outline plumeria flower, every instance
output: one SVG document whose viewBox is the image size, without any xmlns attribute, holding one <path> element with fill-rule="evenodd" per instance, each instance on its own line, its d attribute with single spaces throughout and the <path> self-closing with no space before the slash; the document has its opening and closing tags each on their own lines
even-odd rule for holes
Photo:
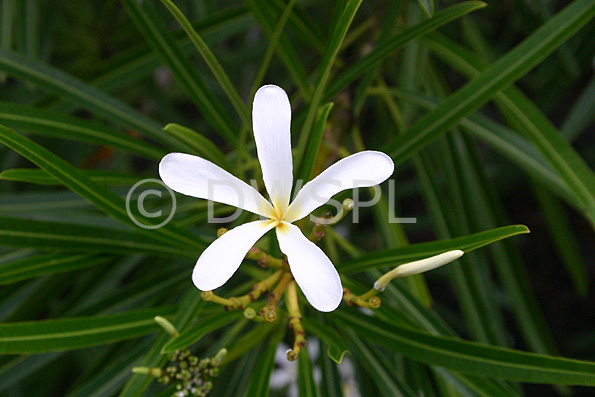
<svg viewBox="0 0 595 397">
<path fill-rule="evenodd" d="M 299 228 L 292 223 L 305 217 L 340 191 L 357 187 L 370 187 L 385 181 L 394 171 L 393 161 L 384 153 L 373 151 L 363 151 L 340 160 L 303 186 L 290 205 L 290 199 L 293 182 L 293 170 L 290 135 L 291 108 L 287 95 L 283 89 L 273 85 L 268 85 L 260 88 L 255 95 L 253 106 L 253 126 L 258 158 L 261 166 L 264 183 L 271 201 L 266 200 L 257 190 L 211 162 L 196 156 L 180 153 L 170 153 L 161 160 L 159 167 L 160 178 L 173 190 L 182 194 L 235 206 L 259 215 L 265 219 L 247 223 L 233 228 L 214 241 L 200 256 L 193 270 L 192 279 L 197 288 L 204 291 L 214 290 L 227 282 L 236 271 L 250 248 L 269 230 L 275 229 L 281 251 L 285 254 L 292 274 L 308 301 L 317 309 L 324 312 L 333 311 L 340 304 L 343 292 L 339 275 L 329 259 L 320 248 L 305 237 Z"/>
</svg>

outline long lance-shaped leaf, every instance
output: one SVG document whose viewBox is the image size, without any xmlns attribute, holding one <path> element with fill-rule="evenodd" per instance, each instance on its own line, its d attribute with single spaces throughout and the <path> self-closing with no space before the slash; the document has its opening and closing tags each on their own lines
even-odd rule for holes
<svg viewBox="0 0 595 397">
<path fill-rule="evenodd" d="M 469 252 L 476 249 L 497 241 L 510 237 L 521 234 L 529 233 L 529 229 L 525 226 L 521 225 L 512 225 L 453 239 L 414 244 L 409 246 L 387 250 L 373 252 L 345 262 L 339 267 L 342 274 L 349 274 L 379 267 L 414 261 L 426 258 L 444 252 L 457 249 Z"/>
<path fill-rule="evenodd" d="M 90 377 L 84 383 L 76 385 L 76 389 L 69 391 L 68 397 L 100 397 L 109 395 L 112 396 L 118 392 L 129 377 L 132 369 L 145 352 L 149 345 L 148 343 L 139 343 L 132 347 L 125 347 L 116 355 L 112 356 L 118 359 L 106 363 L 105 365 L 91 372 Z"/>
<path fill-rule="evenodd" d="M 308 146 L 308 149 L 305 153 L 303 159 L 300 164 L 300 167 L 295 174 L 295 181 L 302 181 L 305 183 L 311 179 L 314 166 L 323 137 L 328 117 L 333 106 L 332 102 L 321 107 L 315 127 Z"/>
<path fill-rule="evenodd" d="M 422 118 L 408 130 L 394 139 L 384 149 L 391 154 L 397 164 L 401 163 L 446 131 L 461 119 L 474 112 L 500 91 L 525 74 L 574 34 L 595 15 L 595 4 L 590 0 L 577 0 L 566 8 L 535 32 L 528 38 L 447 99 L 435 110 Z M 567 182 L 572 184 L 578 198 L 582 200 L 589 213 L 595 213 L 595 199 L 593 195 L 594 189 L 590 189 L 592 176 L 584 183 L 580 180 L 565 161 L 558 156 L 557 164 L 564 167 L 563 174 Z M 579 157 L 573 164 L 582 174 L 588 175 L 593 174 Z M 526 129 L 526 133 L 532 133 L 537 144 L 548 145 L 552 143 L 535 131 Z M 515 113 L 521 123 L 528 114 Z M 522 109 L 534 114 L 533 108 L 523 105 Z"/>
<path fill-rule="evenodd" d="M 185 249 L 164 244 L 137 232 L 103 227 L 51 221 L 4 217 L 0 217 L 0 246 L 11 247 L 27 247 L 41 249 L 55 249 L 72 252 L 96 252 L 128 254 L 134 252 L 169 257 L 179 257 L 194 258 L 198 253 L 189 247 Z"/>
<path fill-rule="evenodd" d="M 43 275 L 76 270 L 108 262 L 112 260 L 113 256 L 99 256 L 87 254 L 55 253 L 50 253 L 27 258 L 12 262 L 0 265 L 0 285 L 4 285 L 31 278 L 38 277 Z"/>
<path fill-rule="evenodd" d="M 166 307 L 122 313 L 113 315 L 48 320 L 0 324 L 0 354 L 28 354 L 77 349 L 131 339 L 157 331 L 159 327 L 154 320 L 155 316 L 166 316 L 174 312 L 174 307 Z"/>
<path fill-rule="evenodd" d="M 198 249 L 203 249 L 206 245 L 195 236 L 187 232 L 180 230 L 168 224 L 154 229 L 146 229 L 136 224 L 130 217 L 131 213 L 136 220 L 141 220 L 146 225 L 154 225 L 156 221 L 140 214 L 139 210 L 132 205 L 128 206 L 130 211 L 127 210 L 127 205 L 123 199 L 108 189 L 94 182 L 85 174 L 65 161 L 39 145 L 6 127 L 0 126 L 0 142 L 14 150 L 28 159 L 63 183 L 67 187 L 96 206 L 107 214 L 127 225 L 134 227 L 153 238 L 159 239 L 183 247 L 194 247 Z"/>
<path fill-rule="evenodd" d="M 103 64 L 99 75 L 87 83 L 104 91 L 110 92 L 127 85 L 138 81 L 151 75 L 162 63 L 158 56 L 148 44 L 143 43 L 131 49 L 121 52 L 108 60 Z M 250 17 L 248 11 L 242 7 L 228 8 L 203 19 L 194 26 L 204 39 L 215 39 L 235 33 L 249 27 Z M 53 97 L 49 97 L 36 102 L 41 106 L 60 111 L 69 111 L 73 107 L 69 104 L 61 104 Z M 178 32 L 176 36 L 179 44 L 184 53 L 189 54 L 194 50 L 194 46 L 182 32 Z"/>
<path fill-rule="evenodd" d="M 306 44 L 320 53 L 323 53 L 325 49 L 325 42 L 326 40 L 325 33 L 317 23 L 312 19 L 312 15 L 306 12 L 304 8 L 305 5 L 296 4 L 292 12 L 289 17 L 289 23 L 295 30 L 298 35 L 301 42 Z M 282 0 L 272 0 L 271 3 L 277 8 L 278 12 L 284 11 L 287 7 L 289 3 Z"/>
<path fill-rule="evenodd" d="M 42 169 L 10 169 L 0 172 L 0 179 L 46 185 L 62 185 L 61 181 L 57 179 Z M 84 173 L 93 181 L 100 184 L 113 186 L 118 185 L 131 186 L 143 179 L 141 176 L 133 174 L 113 171 L 91 170 L 85 170 Z"/>
<path fill-rule="evenodd" d="M 312 94 L 308 83 L 308 79 L 300 58 L 297 53 L 291 42 L 282 34 L 279 38 L 279 45 L 277 45 L 277 51 L 281 60 L 299 89 L 303 97 L 309 100 Z M 244 0 L 246 6 L 250 11 L 258 23 L 268 36 L 273 36 L 275 23 L 273 16 L 266 12 L 267 2 L 252 0 Z"/>
<path fill-rule="evenodd" d="M 324 101 L 329 101 L 357 78 L 368 71 L 377 64 L 412 40 L 436 29 L 443 25 L 471 12 L 486 6 L 485 2 L 475 1 L 471 1 L 458 4 L 436 13 L 434 16 L 402 31 L 392 40 L 388 40 L 352 65 L 336 77 L 329 86 L 324 97 Z"/>
<path fill-rule="evenodd" d="M 393 321 L 403 322 L 404 320 L 419 327 L 425 332 L 436 335 L 451 336 L 458 336 L 434 310 L 423 305 L 417 297 L 413 296 L 404 283 L 390 283 L 382 294 L 382 296 L 395 302 L 397 307 L 384 304 L 373 312 L 381 319 L 387 318 Z M 458 373 L 457 372 L 456 377 L 472 388 L 478 391 L 480 395 L 489 396 L 497 395 L 508 396 L 514 395 L 513 389 L 506 388 L 494 381 L 486 379 L 472 377 Z M 358 291 L 365 291 L 368 287 L 362 283 L 356 282 L 351 279 L 347 279 L 349 284 L 348 288 Z M 376 279 L 380 277 L 383 273 L 377 269 L 372 269 L 367 272 L 371 278 Z M 455 376 L 444 370 L 436 371 L 439 376 L 451 379 Z"/>
<path fill-rule="evenodd" d="M 102 115 L 118 124 L 136 129 L 143 134 L 173 149 L 181 147 L 179 143 L 161 132 L 159 124 L 128 105 L 81 81 L 61 71 L 39 61 L 29 59 L 19 54 L 0 49 L 0 70 L 4 70 L 10 74 L 35 84 L 41 88 L 59 96 L 70 102 Z"/>
<path fill-rule="evenodd" d="M 298 360 L 298 392 L 299 396 L 308 397 L 320 397 L 316 384 L 314 380 L 313 367 L 310 357 L 309 357 L 307 349 L 303 349 L 300 353 Z"/>
<path fill-rule="evenodd" d="M 301 170 L 301 163 L 307 150 L 312 142 L 313 127 L 319 108 L 322 103 L 324 93 L 331 73 L 331 69 L 338 54 L 346 34 L 360 5 L 363 0 L 349 0 L 342 11 L 338 21 L 328 41 L 326 49 L 318 68 L 318 76 L 313 96 L 309 106 L 299 139 L 296 158 L 297 164 L 297 169 Z M 338 3 L 337 7 L 342 7 L 341 3 Z"/>
<path fill-rule="evenodd" d="M 243 318 L 243 313 L 240 311 L 233 311 L 216 314 L 202 319 L 196 324 L 189 329 L 173 339 L 162 348 L 162 353 L 170 353 L 176 350 L 183 349 L 197 342 L 201 338 L 208 333 L 218 329 L 232 322 Z"/>
<path fill-rule="evenodd" d="M 514 244 L 509 241 L 503 241 L 492 245 L 488 248 L 492 255 L 494 265 L 503 284 L 507 295 L 510 299 L 510 306 L 517 319 L 521 333 L 531 349 L 536 352 L 547 354 L 557 354 L 554 339 L 550 332 L 530 285 L 529 279 L 519 253 Z M 461 175 L 462 182 L 459 191 L 464 201 L 475 203 L 466 208 L 468 216 L 470 227 L 476 230 L 480 227 L 493 227 L 508 221 L 496 190 L 489 179 L 483 166 L 469 138 L 463 139 L 452 134 L 449 138 L 454 153 L 453 160 L 457 174 Z"/>
<path fill-rule="evenodd" d="M 549 120 L 532 101 L 527 98 L 517 87 L 511 86 L 496 94 L 495 98 L 496 102 L 503 110 L 507 118 L 530 139 L 563 179 L 572 191 L 587 217 L 595 228 L 595 174 L 556 127 Z M 473 55 L 448 40 L 438 36 L 433 36 L 424 41 L 434 49 L 436 53 L 463 73 L 473 77 L 479 76 L 481 72 L 486 66 Z"/>
<path fill-rule="evenodd" d="M 181 142 L 187 146 L 186 152 L 196 154 L 209 160 L 227 170 L 232 169 L 224 154 L 212 141 L 200 134 L 186 127 L 173 123 L 169 123 L 162 129 L 169 134 L 176 137 Z"/>
<path fill-rule="evenodd" d="M 307 332 L 310 332 L 315 335 L 321 340 L 325 342 L 328 346 L 327 354 L 332 360 L 338 364 L 340 364 L 345 354 L 349 352 L 348 348 L 340 335 L 336 333 L 333 329 L 326 324 L 312 319 L 303 319 L 303 324 Z"/>
<path fill-rule="evenodd" d="M 262 396 L 269 395 L 270 379 L 272 373 L 275 368 L 275 357 L 280 342 L 285 332 L 281 332 L 279 330 L 272 335 L 270 340 L 267 342 L 266 347 L 260 355 L 255 368 L 254 368 L 247 391 L 247 396 Z"/>
<path fill-rule="evenodd" d="M 233 85 L 227 74 L 205 42 L 193 27 L 186 17 L 171 0 L 160 0 L 172 14 L 186 33 L 212 72 L 231 102 L 239 116 L 245 125 L 250 125 L 251 116 L 248 110 L 237 91 Z"/>
<path fill-rule="evenodd" d="M 341 325 L 351 327 L 372 342 L 383 346 L 392 351 L 400 353 L 414 360 L 450 369 L 454 371 L 483 377 L 531 383 L 538 383 L 591 386 L 595 386 L 595 363 L 590 362 L 530 353 L 442 336 L 431 335 L 392 323 L 383 322 L 365 314 L 351 310 L 349 311 L 336 311 L 332 316 Z"/>
<path fill-rule="evenodd" d="M 237 144 L 238 141 L 233 121 L 226 117 L 224 108 L 210 91 L 188 59 L 183 53 L 173 35 L 167 28 L 161 17 L 150 2 L 138 2 L 134 0 L 121 0 L 124 6 L 137 27 L 162 60 L 169 68 L 190 97 L 197 105 L 204 116 L 214 128 L 231 143 Z"/>
<path fill-rule="evenodd" d="M 178 309 L 170 322 L 179 330 L 185 329 L 203 309 L 206 302 L 201 297 L 199 293 L 195 290 L 190 290 L 185 293 L 180 302 Z M 161 354 L 161 347 L 171 339 L 166 333 L 161 333 L 158 338 L 154 341 L 151 347 L 147 352 L 140 364 L 144 366 L 153 367 L 161 367 L 167 360 L 167 356 Z M 152 381 L 150 377 L 139 375 L 134 375 L 129 380 L 120 393 L 120 397 L 129 397 L 142 395 L 144 391 Z"/>
<path fill-rule="evenodd" d="M 5 103 L 0 103 L 0 123 L 11 128 L 36 134 L 69 139 L 107 146 L 155 159 L 159 159 L 165 155 L 165 151 L 140 139 L 135 138 L 85 120 L 41 109 L 26 105 Z"/>
<path fill-rule="evenodd" d="M 510 160 L 545 187 L 563 199 L 571 205 L 578 208 L 580 203 L 564 181 L 549 165 L 546 159 L 539 152 L 531 142 L 504 126 L 478 113 L 460 120 L 460 124 L 475 137 L 481 140 Z M 370 89 L 369 93 L 390 93 L 428 109 L 433 109 L 437 107 L 439 102 L 430 98 L 416 94 L 406 92 L 396 89 L 375 88 Z"/>
<path fill-rule="evenodd" d="M 293 9 L 297 0 L 290 0 L 284 8 L 275 28 L 272 33 L 270 39 L 266 52 L 262 59 L 261 64 L 251 86 L 249 98 L 253 98 L 256 92 L 263 82 L 272 60 L 273 56 L 277 50 L 278 45 L 288 19 L 289 19 L 292 14 Z"/>
<path fill-rule="evenodd" d="M 402 375 L 398 374 L 396 370 L 386 358 L 377 352 L 378 348 L 373 349 L 366 345 L 362 339 L 352 330 L 347 330 L 345 337 L 353 350 L 355 357 L 364 364 L 366 370 L 372 378 L 376 380 L 378 386 L 383 396 L 407 396 L 412 397 L 417 395 L 410 389 L 408 384 L 403 381 Z"/>
</svg>

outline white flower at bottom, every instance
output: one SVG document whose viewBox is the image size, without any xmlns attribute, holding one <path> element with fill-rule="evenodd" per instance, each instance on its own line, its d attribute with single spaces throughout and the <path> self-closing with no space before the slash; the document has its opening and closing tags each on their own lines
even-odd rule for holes
<svg viewBox="0 0 595 397">
<path fill-rule="evenodd" d="M 212 243 L 200 256 L 193 271 L 192 280 L 198 289 L 208 291 L 220 287 L 231 278 L 252 246 L 268 231 L 275 228 L 281 251 L 286 255 L 292 275 L 311 304 L 320 311 L 326 312 L 335 310 L 341 302 L 343 292 L 339 275 L 329 259 L 320 248 L 306 238 L 298 227 L 291 223 L 303 218 L 325 203 L 335 194 L 346 189 L 374 186 L 386 180 L 394 171 L 393 161 L 384 153 L 373 151 L 365 151 L 354 154 L 335 163 L 303 187 L 289 204 L 293 182 L 293 171 L 290 136 L 291 107 L 285 91 L 274 85 L 260 87 L 255 96 L 253 106 L 253 127 L 257 151 L 265 186 L 270 198 L 270 202 L 252 187 L 211 162 L 196 156 L 180 153 L 170 153 L 161 160 L 159 170 L 161 178 L 171 189 L 183 194 L 235 206 L 262 216 L 267 219 L 247 223 L 230 230 Z"/>
</svg>

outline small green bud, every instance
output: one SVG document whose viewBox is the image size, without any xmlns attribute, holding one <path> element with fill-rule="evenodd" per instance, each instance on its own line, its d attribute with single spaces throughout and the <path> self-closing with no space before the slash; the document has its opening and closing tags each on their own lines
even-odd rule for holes
<svg viewBox="0 0 595 397">
<path fill-rule="evenodd" d="M 163 372 L 160 368 L 137 367 L 136 367 L 132 368 L 132 372 L 136 374 L 147 375 L 157 378 L 161 377 Z"/>
<path fill-rule="evenodd" d="M 165 318 L 160 316 L 153 317 L 155 322 L 164 329 L 164 331 L 168 333 L 172 338 L 179 336 L 179 332 L 177 330 L 174 325 Z"/>
<path fill-rule="evenodd" d="M 219 366 L 225 358 L 228 352 L 227 349 L 223 348 L 221 349 L 220 349 L 212 359 L 212 365 L 215 366 Z"/>
<path fill-rule="evenodd" d="M 244 310 L 243 314 L 246 319 L 252 319 L 256 317 L 256 312 L 254 308 L 249 307 Z"/>
<path fill-rule="evenodd" d="M 349 198 L 348 198 L 344 200 L 343 199 L 342 206 L 345 211 L 351 211 L 353 208 L 354 207 L 354 203 L 353 199 Z"/>
</svg>

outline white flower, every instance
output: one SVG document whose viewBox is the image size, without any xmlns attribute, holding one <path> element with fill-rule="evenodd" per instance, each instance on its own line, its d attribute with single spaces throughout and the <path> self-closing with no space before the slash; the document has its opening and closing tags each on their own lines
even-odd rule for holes
<svg viewBox="0 0 595 397">
<path fill-rule="evenodd" d="M 270 198 L 270 202 L 252 187 L 209 161 L 193 155 L 178 153 L 170 153 L 161 160 L 159 168 L 161 179 L 172 189 L 182 194 L 231 205 L 260 215 L 267 219 L 247 223 L 230 230 L 212 243 L 200 256 L 193 271 L 192 279 L 197 288 L 204 291 L 213 290 L 223 285 L 236 271 L 250 248 L 268 231 L 275 228 L 281 251 L 286 255 L 293 276 L 308 300 L 319 311 L 333 311 L 340 304 L 343 292 L 339 275 L 329 259 L 320 248 L 306 238 L 293 222 L 303 218 L 322 205 L 338 192 L 357 187 L 368 187 L 381 183 L 393 173 L 394 165 L 390 157 L 381 152 L 367 151 L 356 153 L 335 163 L 303 187 L 289 205 L 293 180 L 293 171 L 290 136 L 291 107 L 285 91 L 274 85 L 260 87 L 255 96 L 253 106 L 253 127 L 257 151 L 265 186 Z"/>
</svg>

